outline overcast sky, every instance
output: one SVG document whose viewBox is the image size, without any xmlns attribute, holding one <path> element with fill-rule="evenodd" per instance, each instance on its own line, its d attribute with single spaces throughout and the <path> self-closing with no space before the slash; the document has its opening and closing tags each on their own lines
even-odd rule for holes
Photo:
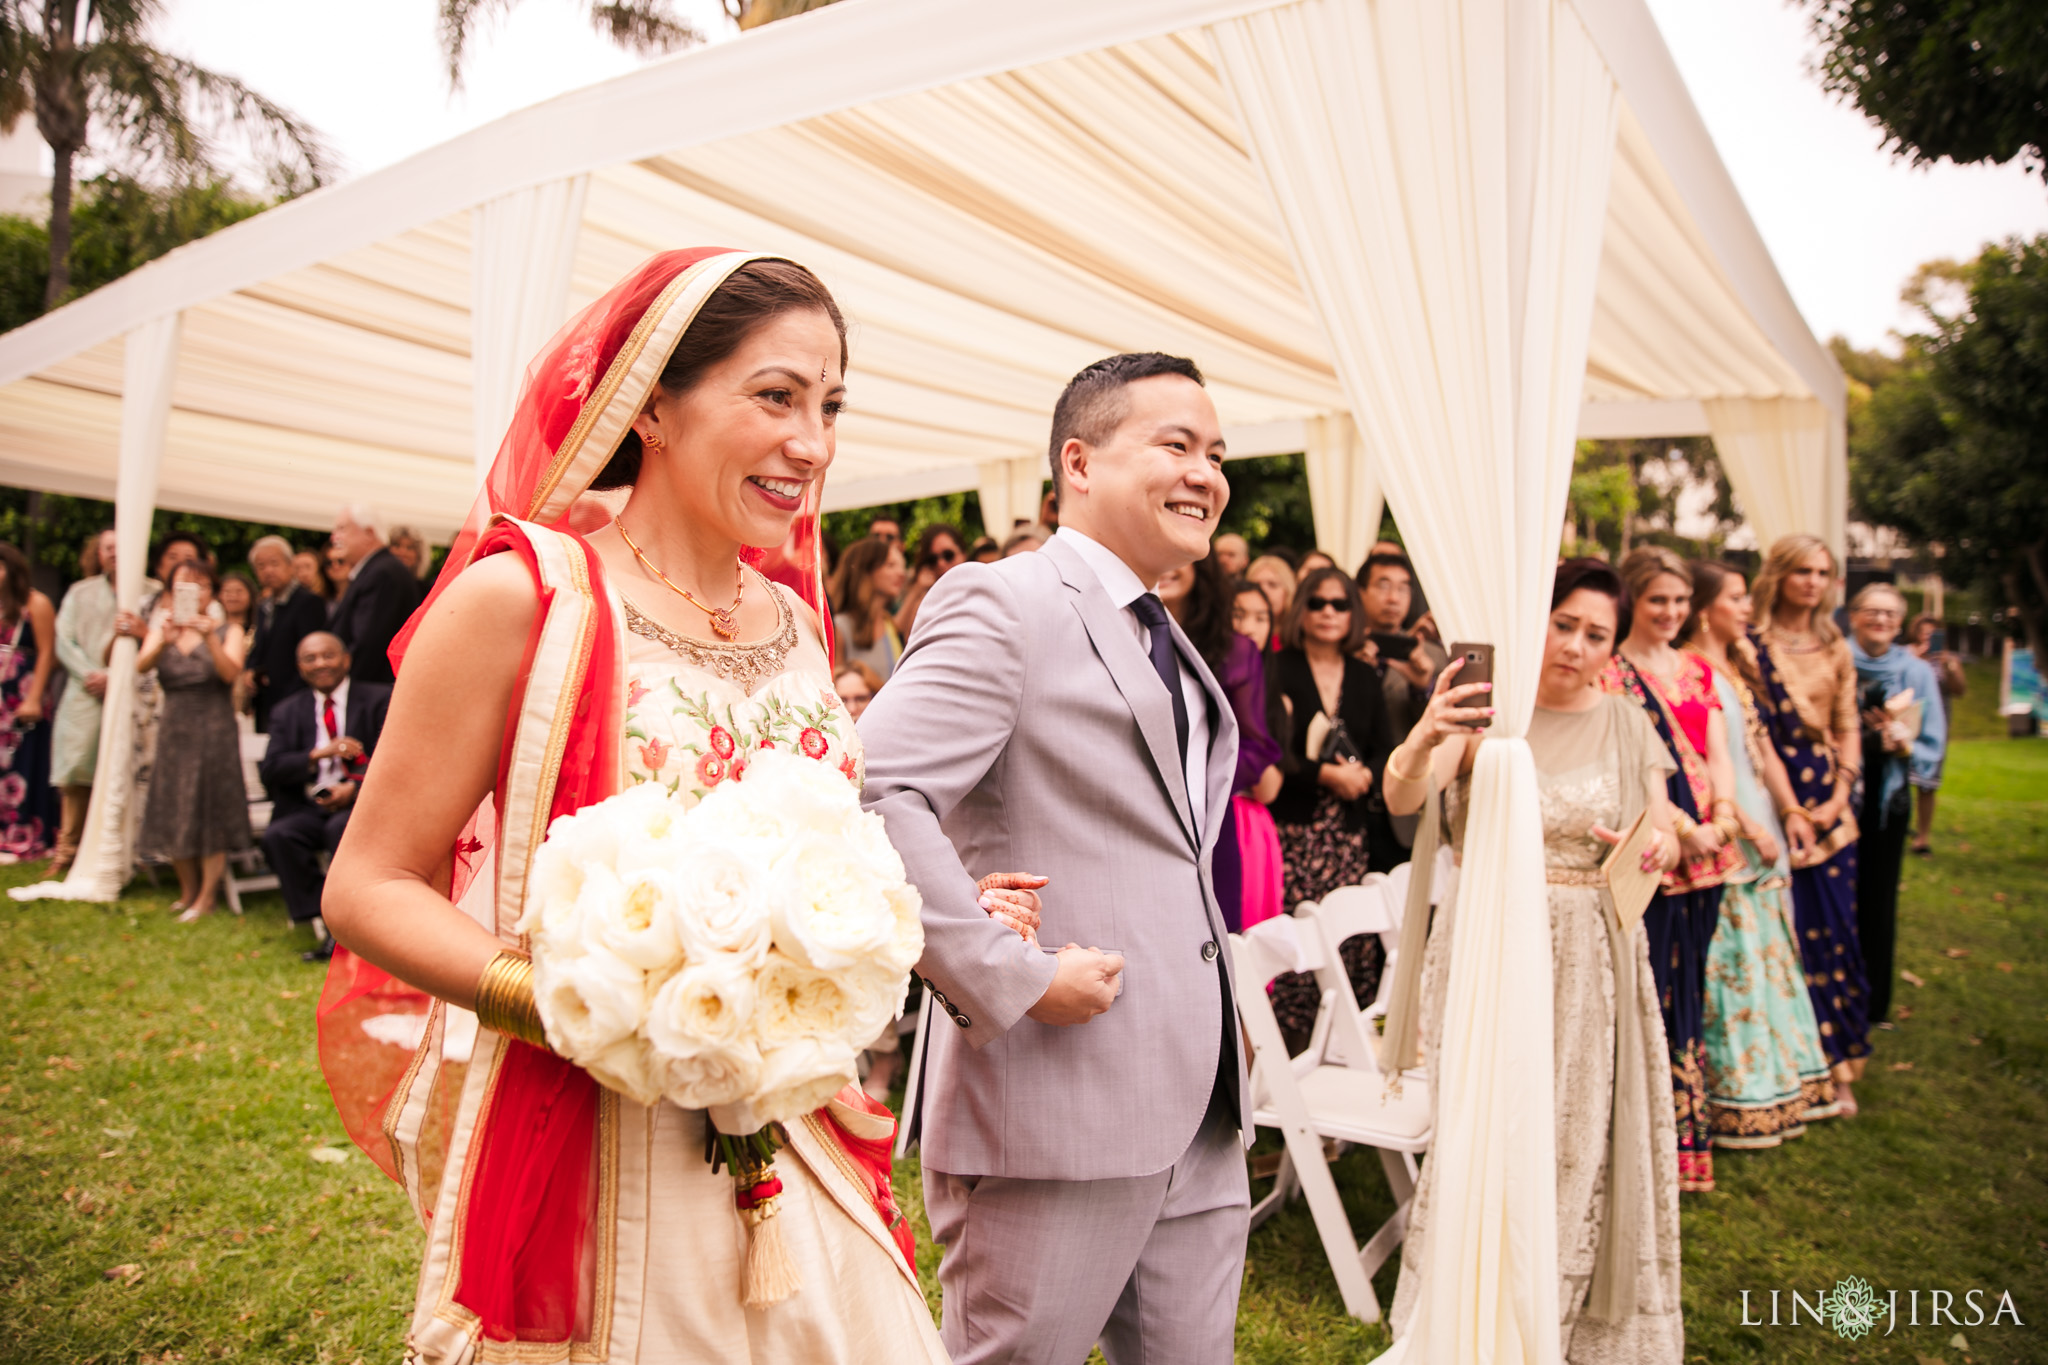
<svg viewBox="0 0 2048 1365">
<path fill-rule="evenodd" d="M 1878 346 L 1891 329 L 1911 324 L 1896 302 L 1900 286 L 1918 264 L 1933 258 L 1971 256 L 1985 240 L 2048 231 L 2048 189 L 2016 166 L 1912 170 L 1882 153 L 1876 129 L 1823 94 L 1806 69 L 1812 55 L 1801 12 L 1784 0 L 1648 0 L 1694 98 L 1790 289 L 1817 335 L 1844 334 L 1859 346 Z M 510 18 L 489 27 L 473 54 L 463 94 L 451 97 L 442 76 L 430 0 L 170 0 L 164 44 L 206 65 L 240 76 L 323 131 L 352 175 L 374 170 L 517 108 L 629 69 L 640 60 L 611 47 L 588 29 L 581 0 L 523 0 Z M 680 5 L 714 41 L 732 33 L 715 0 L 681 0 Z"/>
</svg>

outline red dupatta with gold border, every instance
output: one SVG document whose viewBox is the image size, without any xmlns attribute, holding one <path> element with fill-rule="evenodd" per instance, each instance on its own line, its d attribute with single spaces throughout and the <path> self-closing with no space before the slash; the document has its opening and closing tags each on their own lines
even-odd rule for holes
<svg viewBox="0 0 2048 1365">
<path fill-rule="evenodd" d="M 451 851 L 448 895 L 498 936 L 515 945 L 527 866 L 554 818 L 611 796 L 619 787 L 625 665 L 599 559 L 579 534 L 603 525 L 616 509 L 586 492 L 652 394 L 660 372 L 706 298 L 757 254 L 704 248 L 658 254 L 568 323 L 532 363 L 501 450 L 433 591 L 390 650 L 399 675 L 413 632 L 457 573 L 492 553 L 516 553 L 533 575 L 541 607 L 527 645 L 519 695 L 507 723 L 493 796 L 476 812 Z M 402 1183 L 424 1224 L 440 1210 L 457 1218 L 442 1293 L 431 1327 L 519 1352 L 573 1360 L 602 1354 L 603 1327 L 592 1320 L 601 1287 L 590 1229 L 606 1190 L 598 1158 L 601 1115 L 612 1101 L 585 1072 L 547 1051 L 484 1033 L 473 1056 L 489 1073 L 459 1106 L 441 1075 L 450 1035 L 448 1008 L 338 947 L 318 1011 L 322 1066 L 349 1136 L 387 1173 Z M 826 620 L 817 480 L 784 545 L 744 552 L 761 571 L 792 588 Z M 908 1237 L 888 1198 L 888 1150 L 847 1137 L 837 1145 L 868 1176 L 865 1192 L 909 1259 Z M 460 1171 L 443 1171 L 441 1157 L 458 1131 L 466 1137 Z M 413 1028 L 419 1040 L 408 1052 L 389 1043 Z"/>
</svg>

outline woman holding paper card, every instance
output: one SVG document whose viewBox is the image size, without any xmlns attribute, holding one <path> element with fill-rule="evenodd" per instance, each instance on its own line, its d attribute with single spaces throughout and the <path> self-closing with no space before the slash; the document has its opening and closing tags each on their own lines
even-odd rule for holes
<svg viewBox="0 0 2048 1365">
<path fill-rule="evenodd" d="M 1634 550 L 1619 567 L 1629 593 L 1623 642 L 1600 679 L 1604 690 L 1625 696 L 1644 710 L 1678 768 L 1666 782 L 1676 833 L 1684 854 L 1644 914 L 1670 1052 L 1672 1101 L 1676 1115 L 1681 1190 L 1705 1192 L 1713 1189 L 1711 1132 L 1708 1124 L 1703 1016 L 1707 952 L 1718 924 L 1724 879 L 1743 863 L 1732 842 L 1738 832 L 1727 728 L 1711 670 L 1699 655 L 1676 648 L 1673 643 L 1691 614 L 1691 574 L 1682 560 L 1662 547 L 1646 546 Z"/>
<path fill-rule="evenodd" d="M 1796 799 L 1812 829 L 1812 842 L 1803 847 L 1795 830 L 1791 860 L 1794 918 L 1809 991 L 1843 1118 L 1859 1112 L 1851 1084 L 1861 1078 L 1869 1052 L 1869 986 L 1855 908 L 1859 829 L 1851 804 L 1861 759 L 1854 660 L 1831 618 L 1837 563 L 1825 542 L 1811 535 L 1790 535 L 1774 542 L 1752 586 L 1757 625 L 1750 633 L 1765 691 L 1763 711 Z"/>
<path fill-rule="evenodd" d="M 1752 606 L 1742 574 L 1724 565 L 1703 562 L 1691 565 L 1695 612 L 1681 641 L 1709 662 L 1731 732 L 1729 749 L 1744 865 L 1727 877 L 1719 920 L 1708 951 L 1703 1020 L 1707 1075 L 1707 1120 L 1715 1147 L 1768 1149 L 1803 1133 L 1805 1121 L 1839 1112 L 1804 975 L 1790 904 L 1789 839 L 1775 812 L 1786 809 L 1785 822 L 1802 845 L 1812 842 L 1811 824 L 1796 802 L 1758 703 L 1763 687 L 1746 634 Z"/>
<path fill-rule="evenodd" d="M 1655 875 L 1676 863 L 1665 784 L 1672 762 L 1641 709 L 1594 686 L 1614 647 L 1623 585 L 1612 569 L 1597 560 L 1572 560 L 1558 569 L 1535 706 L 1527 737 L 1536 765 L 1545 837 L 1554 998 L 1557 1181 L 1562 1354 L 1568 1362 L 1679 1362 L 1683 1357 L 1676 1146 L 1663 1025 L 1639 914 L 1617 907 L 1603 863 L 1641 817 L 1649 827 L 1636 871 Z M 1444 791 L 1454 850 L 1462 846 L 1464 802 L 1482 734 L 1468 727 L 1490 714 L 1487 684 L 1458 684 L 1456 660 L 1440 675 L 1428 708 L 1384 770 L 1387 806 L 1396 815 L 1419 811 L 1432 790 Z M 1435 1083 L 1453 940 L 1455 894 L 1443 894 L 1416 981 L 1399 972 L 1386 1032 L 1408 1031 L 1417 1008 L 1431 1084 Z M 1426 1164 L 1411 1210 L 1391 1326 L 1401 1336 L 1414 1310 L 1432 1199 L 1435 1164 Z"/>
<path fill-rule="evenodd" d="M 1890 584 L 1873 583 L 1858 593 L 1851 605 L 1852 652 L 1861 696 L 1865 784 L 1859 819 L 1863 836 L 1857 879 L 1857 921 L 1871 987 L 1869 1017 L 1873 1025 L 1884 1023 L 1889 1010 L 1896 938 L 1898 893 L 1911 817 L 1911 777 L 1918 780 L 1938 770 L 1947 739 L 1937 676 L 1927 662 L 1896 643 L 1906 615 L 1904 597 Z"/>
</svg>

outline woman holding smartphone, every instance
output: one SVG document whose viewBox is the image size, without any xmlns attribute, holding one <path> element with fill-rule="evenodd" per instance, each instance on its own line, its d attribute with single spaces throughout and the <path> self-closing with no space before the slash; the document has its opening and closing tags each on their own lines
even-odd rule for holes
<svg viewBox="0 0 2048 1365">
<path fill-rule="evenodd" d="M 1596 685 L 1614 650 L 1623 590 L 1619 577 L 1603 561 L 1569 560 L 1557 570 L 1534 711 L 1526 734 L 1540 789 L 1551 930 L 1561 1334 L 1565 1361 L 1678 1365 L 1685 1355 L 1679 1284 L 1677 1164 L 1663 1023 L 1649 961 L 1649 939 L 1640 921 L 1623 931 L 1616 918 L 1601 863 L 1641 813 L 1647 812 L 1653 831 L 1641 870 L 1667 870 L 1677 858 L 1664 782 L 1673 764 L 1642 710 Z M 1464 660 L 1456 655 L 1438 678 L 1425 714 L 1385 764 L 1385 797 L 1390 812 L 1420 812 L 1431 789 L 1443 791 L 1453 849 L 1462 848 L 1470 777 L 1491 709 L 1490 684 L 1460 683 Z M 1430 1085 L 1436 1084 L 1454 931 L 1454 890 L 1443 887 L 1420 970 L 1420 1029 Z M 1426 1163 L 1410 1213 L 1391 1325 L 1398 1337 L 1406 1331 L 1418 1299 L 1437 1163 Z M 1402 990 L 1392 1005 L 1404 1014 L 1416 998 Z"/>
<path fill-rule="evenodd" d="M 249 847 L 248 799 L 240 758 L 231 686 L 243 667 L 239 648 L 224 639 L 223 625 L 211 608 L 218 583 L 216 572 L 202 559 L 178 564 L 151 620 L 136 661 L 138 672 L 155 672 L 163 690 L 163 706 L 138 847 L 172 860 L 180 883 L 179 922 L 192 922 L 211 913 L 228 854 Z"/>
</svg>

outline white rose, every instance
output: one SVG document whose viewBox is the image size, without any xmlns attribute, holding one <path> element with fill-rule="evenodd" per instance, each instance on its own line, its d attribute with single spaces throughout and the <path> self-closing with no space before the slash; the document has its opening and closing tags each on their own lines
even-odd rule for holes
<svg viewBox="0 0 2048 1365">
<path fill-rule="evenodd" d="M 625 874 L 619 893 L 609 912 L 584 925 L 587 936 L 597 945 L 644 972 L 657 973 L 672 969 L 685 953 L 678 934 L 677 875 L 665 868 L 644 867 Z"/>
<path fill-rule="evenodd" d="M 688 842 L 672 884 L 676 933 L 690 960 L 726 954 L 739 957 L 750 970 L 765 960 L 773 939 L 768 900 L 767 858 L 763 851 L 728 846 L 699 837 Z"/>
<path fill-rule="evenodd" d="M 636 1035 L 614 1043 L 593 1057 L 578 1063 L 599 1083 L 642 1104 L 651 1106 L 662 1098 L 662 1076 L 643 1039 Z"/>
<path fill-rule="evenodd" d="M 750 1037 L 757 996 L 755 977 L 743 962 L 728 954 L 695 961 L 663 983 L 650 1000 L 644 1031 L 649 1042 L 662 1056 L 687 1057 L 707 1048 L 732 1045 Z"/>
<path fill-rule="evenodd" d="M 756 978 L 757 992 L 754 1032 L 764 1048 L 772 1048 L 802 1037 L 840 1038 L 847 1036 L 855 1013 L 855 1002 L 832 975 L 803 964 L 776 951 L 770 955 Z"/>
<path fill-rule="evenodd" d="M 901 882 L 907 874 L 899 853 L 887 837 L 886 822 L 878 813 L 858 810 L 857 805 L 854 817 L 845 823 L 844 832 L 847 843 L 874 871 L 879 878 L 887 882 Z"/>
<path fill-rule="evenodd" d="M 560 957 L 546 953 L 535 956 L 534 989 L 549 1044 L 559 1054 L 581 1065 L 615 1043 L 636 1033 L 646 1011 L 646 974 L 607 952 L 594 952 L 575 957 Z"/>
<path fill-rule="evenodd" d="M 738 1101 L 757 1090 L 762 1068 L 762 1054 L 752 1041 L 746 1041 L 728 1045 L 704 1048 L 686 1057 L 652 1053 L 665 1097 L 682 1108 L 705 1109 Z"/>
<path fill-rule="evenodd" d="M 889 946 L 880 959 L 893 973 L 904 974 L 912 970 L 923 955 L 925 939 L 921 918 L 921 896 L 914 887 L 906 883 L 899 882 L 886 888 L 883 893 L 889 904 L 892 915 L 892 933 Z"/>
<path fill-rule="evenodd" d="M 550 907 L 560 908 L 574 903 L 581 894 L 587 869 L 594 866 L 609 867 L 616 861 L 620 830 L 605 801 L 554 820 L 534 858 L 533 877 L 517 928 L 526 933 L 542 922 L 543 913 Z"/>
<path fill-rule="evenodd" d="M 852 855 L 843 839 L 806 834 L 791 841 L 776 860 L 772 905 L 775 944 L 781 951 L 815 968 L 830 970 L 850 966 L 885 952 L 896 935 L 895 918 L 879 878 L 864 861 Z"/>
<path fill-rule="evenodd" d="M 817 1110 L 848 1084 L 854 1083 L 857 1073 L 855 1048 L 813 1039 L 799 1039 L 763 1053 L 763 1063 L 750 1096 L 712 1109 L 711 1120 L 720 1133 L 749 1134 L 770 1122 L 786 1122 Z"/>
<path fill-rule="evenodd" d="M 870 963 L 834 974 L 834 979 L 849 1001 L 850 1009 L 845 1036 L 848 1041 L 862 1047 L 881 1037 L 892 1022 L 901 1017 L 908 984 L 906 973 L 890 969 L 879 963 Z"/>
</svg>

